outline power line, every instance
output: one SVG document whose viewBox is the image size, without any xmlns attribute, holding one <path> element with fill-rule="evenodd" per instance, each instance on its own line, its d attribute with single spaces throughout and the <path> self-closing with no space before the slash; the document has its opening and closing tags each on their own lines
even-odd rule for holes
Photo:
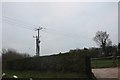
<svg viewBox="0 0 120 80">
<path fill-rule="evenodd" d="M 14 22 L 17 24 L 19 24 L 32 28 L 36 27 L 38 27 L 34 25 L 29 23 L 23 22 L 23 21 L 12 18 L 6 16 L 2 16 L 6 19 L 4 20 L 8 19 L 7 20 L 12 20 L 14 24 Z M 64 33 L 61 31 L 50 28 L 46 29 L 49 30 L 56 34 L 58 34 L 63 36 L 72 37 L 76 37 L 74 36 L 80 37 L 78 35 L 72 36 L 73 35 L 69 35 L 65 33 Z M 31 26 L 35 26 L 33 27 L 29 27 Z M 12 21 L 10 21 L 10 22 L 11 22 Z M 49 33 L 49 32 L 48 31 L 48 33 Z M 29 25 L 29 26 L 28 26 L 28 25 Z"/>
<path fill-rule="evenodd" d="M 9 17 L 3 15 L 3 20 L 5 20 L 9 22 L 10 22 L 11 25 L 11 23 L 19 25 L 24 25 L 22 27 L 27 29 L 34 30 L 33 28 L 38 27 L 32 24 L 28 23 L 27 23 L 23 21 Z M 75 37 L 78 38 L 81 36 L 77 35 L 72 35 L 74 34 L 70 35 L 69 33 L 69 35 L 65 33 L 64 33 L 61 31 L 50 28 L 46 29 L 49 31 L 52 31 L 53 35 L 55 32 L 55 36 L 56 34 L 64 36 L 71 38 Z M 44 33 L 50 33 L 48 32 L 44 31 L 46 32 Z M 6 22 L 5 21 L 5 23 L 6 23 Z M 26 27 L 23 27 L 24 26 Z M 32 27 L 33 26 L 35 27 Z"/>
<path fill-rule="evenodd" d="M 9 17 L 3 15 L 2 17 L 6 19 L 7 19 L 20 23 L 25 25 L 34 26 L 33 28 L 37 26 L 34 25 L 23 21 L 13 18 Z"/>
<path fill-rule="evenodd" d="M 51 31 L 53 33 L 51 34 L 64 36 L 71 38 L 75 37 L 79 38 L 80 36 L 79 35 L 75 35 L 71 34 L 73 35 L 69 35 L 65 33 L 64 33 L 61 31 L 50 28 L 47 28 L 48 31 L 44 31 L 44 32 L 49 34 Z M 35 29 L 31 29 L 33 28 L 27 25 L 21 24 L 14 22 L 4 19 L 3 20 L 4 23 L 4 20 L 11 23 L 7 23 L 9 24 L 14 23 L 12 25 L 16 24 L 19 25 L 24 25 L 22 27 L 30 30 L 34 30 Z M 18 27 L 17 25 L 16 27 Z M 49 30 L 50 32 L 48 32 Z M 6 22 L 5 21 L 5 23 L 6 23 Z M 23 27 L 24 26 L 26 27 Z"/>
<path fill-rule="evenodd" d="M 59 35 L 71 38 L 73 39 L 74 37 L 79 38 L 80 36 L 79 35 L 67 34 L 62 31 L 57 30 L 50 28 L 45 30 L 49 30 L 47 31 L 42 31 L 49 34 L 50 33 L 55 35 Z"/>
<path fill-rule="evenodd" d="M 17 25 L 14 27 L 25 28 L 25 29 L 29 29 L 29 30 L 35 30 L 29 27 L 27 27 L 25 25 L 20 26 L 20 24 L 18 24 L 14 22 L 8 21 L 7 20 L 6 21 L 2 21 L 3 23 L 6 23 L 11 25 Z M 24 26 L 24 27 L 23 26 Z"/>
<path fill-rule="evenodd" d="M 4 19 L 1 21 L 5 22 L 5 21 L 15 24 L 28 27 L 29 28 L 33 29 L 35 28 L 31 27 L 33 25 L 27 25 L 14 21 L 7 19 L 2 18 Z"/>
</svg>

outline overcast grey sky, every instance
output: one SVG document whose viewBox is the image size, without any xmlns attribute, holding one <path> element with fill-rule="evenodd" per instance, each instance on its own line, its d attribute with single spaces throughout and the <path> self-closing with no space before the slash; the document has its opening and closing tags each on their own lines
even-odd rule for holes
<svg viewBox="0 0 120 80">
<path fill-rule="evenodd" d="M 98 46 L 96 44 L 92 39 L 97 31 L 99 30 L 106 31 L 110 34 L 110 39 L 112 40 L 113 44 L 117 44 L 118 42 L 118 3 L 116 2 L 56 2 L 58 3 L 52 2 L 45 2 L 47 3 L 39 2 L 36 3 L 32 2 L 27 2 L 29 3 L 23 2 L 24 3 L 16 2 L 5 2 L 7 3 L 3 3 L 2 7 L 3 21 L 3 48 L 11 48 L 15 49 L 20 52 L 26 52 L 32 54 L 30 55 L 35 55 L 35 39 L 32 37 L 37 33 L 33 30 L 26 29 L 28 28 L 33 29 L 36 27 L 32 25 L 42 26 L 46 28 L 41 31 L 40 30 L 41 38 L 40 36 L 41 42 L 41 55 L 47 55 L 54 54 L 56 53 L 70 51 L 68 50 L 78 48 L 82 48 L 86 47 L 86 48 Z"/>
</svg>

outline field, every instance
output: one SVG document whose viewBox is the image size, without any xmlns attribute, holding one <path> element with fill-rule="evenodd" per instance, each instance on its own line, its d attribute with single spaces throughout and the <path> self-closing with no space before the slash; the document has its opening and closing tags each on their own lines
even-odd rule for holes
<svg viewBox="0 0 120 80">
<path fill-rule="evenodd" d="M 117 60 L 116 59 L 114 63 L 113 59 L 95 59 L 91 60 L 92 69 L 93 68 L 106 68 L 117 67 L 119 61 Z"/>
</svg>

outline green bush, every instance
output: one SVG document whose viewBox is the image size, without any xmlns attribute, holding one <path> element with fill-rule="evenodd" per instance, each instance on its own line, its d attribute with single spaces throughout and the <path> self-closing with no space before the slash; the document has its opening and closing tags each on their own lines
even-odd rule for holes
<svg viewBox="0 0 120 80">
<path fill-rule="evenodd" d="M 15 60 L 11 61 L 8 61 L 7 65 L 8 67 L 8 69 L 13 70 L 20 70 L 24 71 L 25 70 L 33 70 L 45 72 L 59 72 L 57 71 L 64 72 L 72 72 L 85 73 L 86 69 L 85 70 L 86 66 L 85 68 L 86 65 L 85 60 L 85 54 L 80 53 L 76 52 L 69 52 L 69 53 L 54 55 L 49 56 L 35 57 L 20 59 Z"/>
</svg>

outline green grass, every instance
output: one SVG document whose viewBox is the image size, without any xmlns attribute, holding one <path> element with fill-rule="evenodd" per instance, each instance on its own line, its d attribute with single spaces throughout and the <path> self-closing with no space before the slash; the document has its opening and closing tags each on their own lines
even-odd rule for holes
<svg viewBox="0 0 120 80">
<path fill-rule="evenodd" d="M 56 72 L 45 72 L 31 71 L 14 71 L 8 70 L 6 71 L 2 71 L 5 72 L 7 74 L 7 78 L 12 78 L 13 75 L 16 75 L 20 78 L 27 78 L 31 77 L 36 78 L 86 78 L 87 76 L 83 74 L 75 73 L 66 73 L 58 72 L 60 73 Z"/>
<path fill-rule="evenodd" d="M 116 67 L 116 66 L 113 61 L 112 59 L 96 59 L 91 61 L 92 68 L 105 68 Z M 116 62 L 117 64 L 117 59 Z"/>
</svg>

